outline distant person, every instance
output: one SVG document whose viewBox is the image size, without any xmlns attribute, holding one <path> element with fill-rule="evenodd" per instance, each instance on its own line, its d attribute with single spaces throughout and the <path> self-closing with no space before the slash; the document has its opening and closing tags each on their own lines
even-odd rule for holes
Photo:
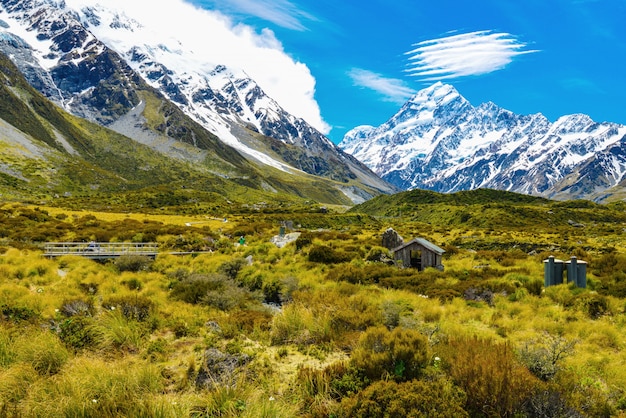
<svg viewBox="0 0 626 418">
<path fill-rule="evenodd" d="M 243 246 L 244 244 L 245 246 L 245 240 L 244 236 L 241 236 L 239 240 L 239 244 Z"/>
</svg>

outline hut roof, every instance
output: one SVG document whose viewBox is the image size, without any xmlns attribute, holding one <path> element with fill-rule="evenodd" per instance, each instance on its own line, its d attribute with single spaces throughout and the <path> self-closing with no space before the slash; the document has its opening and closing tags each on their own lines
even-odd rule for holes
<svg viewBox="0 0 626 418">
<path fill-rule="evenodd" d="M 441 248 L 425 239 L 421 238 L 416 238 L 397 247 L 391 251 L 395 252 L 394 253 L 403 249 L 415 243 L 420 245 L 429 250 L 440 255 L 446 252 Z"/>
</svg>

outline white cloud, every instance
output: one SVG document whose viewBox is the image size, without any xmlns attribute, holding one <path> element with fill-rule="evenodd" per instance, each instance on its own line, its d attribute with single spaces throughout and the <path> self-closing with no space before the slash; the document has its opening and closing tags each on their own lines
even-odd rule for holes
<svg viewBox="0 0 626 418">
<path fill-rule="evenodd" d="M 301 31 L 306 30 L 306 27 L 303 21 L 316 21 L 315 17 L 299 8 L 288 0 L 232 0 L 226 1 L 222 0 L 214 1 L 208 1 L 216 8 L 228 12 L 236 12 L 254 16 L 273 23 L 284 28 Z"/>
<path fill-rule="evenodd" d="M 285 52 L 281 43 L 270 29 L 265 29 L 258 32 L 250 26 L 236 23 L 224 14 L 199 8 L 184 0 L 65 0 L 69 7 L 76 8 L 100 4 L 106 7 L 121 11 L 128 17 L 140 22 L 144 27 L 140 33 L 127 33 L 128 39 L 114 40 L 120 49 L 129 48 L 130 43 L 144 41 L 153 45 L 160 43 L 174 51 L 178 49 L 194 51 L 188 62 L 181 62 L 177 65 L 192 65 L 209 71 L 219 64 L 224 65 L 233 70 L 244 71 L 261 86 L 264 91 L 290 113 L 305 120 L 323 133 L 329 133 L 330 127 L 322 118 L 319 106 L 314 97 L 316 80 L 306 65 L 293 59 Z"/>
<path fill-rule="evenodd" d="M 356 68 L 354 68 L 347 73 L 353 81 L 354 85 L 370 89 L 384 96 L 385 100 L 397 103 L 402 104 L 416 92 L 406 85 L 402 80 L 391 78 L 387 78 L 380 74 L 367 70 Z"/>
<path fill-rule="evenodd" d="M 407 72 L 425 81 L 449 79 L 467 76 L 485 74 L 502 69 L 512 61 L 515 56 L 536 52 L 538 50 L 523 50 L 527 45 L 517 40 L 513 35 L 506 33 L 495 33 L 491 31 L 477 31 L 469 33 L 455 35 L 429 40 L 414 44 L 415 48 L 405 54 L 409 56 L 409 67 Z"/>
</svg>

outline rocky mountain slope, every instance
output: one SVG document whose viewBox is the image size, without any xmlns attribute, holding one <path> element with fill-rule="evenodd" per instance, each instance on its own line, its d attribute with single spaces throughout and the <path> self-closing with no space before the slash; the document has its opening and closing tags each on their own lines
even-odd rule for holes
<svg viewBox="0 0 626 418">
<path fill-rule="evenodd" d="M 415 94 L 391 119 L 379 127 L 361 126 L 349 131 L 339 146 L 363 162 L 383 178 L 403 189 L 426 189 L 443 192 L 489 188 L 555 198 L 579 198 L 606 199 L 626 178 L 626 126 L 610 123 L 598 123 L 582 114 L 564 116 L 552 123 L 541 114 L 517 115 L 492 103 L 485 103 L 474 107 L 450 85 L 437 83 Z"/>
<path fill-rule="evenodd" d="M 166 140 L 155 136 L 154 141 L 148 146 L 97 124 L 70 114 L 51 102 L 31 86 L 8 57 L 0 52 L 0 195 L 4 200 L 52 201 L 61 198 L 65 205 L 81 208 L 109 209 L 114 207 L 152 210 L 185 204 L 194 207 L 212 208 L 219 214 L 220 208 L 231 207 L 249 208 L 256 202 L 270 202 L 273 207 L 311 205 L 311 200 L 328 203 L 350 204 L 351 200 L 336 181 L 302 173 L 289 173 L 270 167 L 262 170 L 251 164 L 234 149 L 224 146 L 222 156 L 227 157 L 232 154 L 233 158 L 225 159 L 207 149 L 203 150 L 173 139 Z M 170 149 L 167 153 L 155 148 L 157 145 Z"/>
<path fill-rule="evenodd" d="M 217 63 L 198 62 L 184 44 L 175 50 L 146 37 L 141 23 L 126 16 L 123 11 L 108 9 L 95 0 L 72 10 L 63 0 L 1 0 L 0 5 L 0 49 L 14 61 L 30 83 L 51 100 L 71 113 L 112 129 L 169 156 L 173 156 L 187 163 L 200 161 L 216 175 L 232 177 L 249 177 L 249 167 L 279 170 L 290 175 L 312 174 L 334 180 L 333 187 L 350 200 L 357 202 L 394 189 L 356 159 L 340 150 L 319 132 L 303 120 L 287 113 L 241 70 L 227 68 Z"/>
</svg>

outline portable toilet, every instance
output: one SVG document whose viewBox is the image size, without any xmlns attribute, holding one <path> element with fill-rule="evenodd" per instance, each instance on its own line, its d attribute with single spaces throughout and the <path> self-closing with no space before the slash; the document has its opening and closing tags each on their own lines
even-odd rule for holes
<svg viewBox="0 0 626 418">
<path fill-rule="evenodd" d="M 547 287 L 562 284 L 563 282 L 564 263 L 562 260 L 556 259 L 552 255 L 546 260 L 544 260 L 544 286 Z"/>
<path fill-rule="evenodd" d="M 586 288 L 586 278 L 587 262 L 581 260 L 577 260 L 578 257 L 572 256 L 570 260 L 566 262 L 567 270 L 567 279 L 568 283 L 572 282 L 576 284 L 577 287 L 582 288 Z"/>
</svg>

